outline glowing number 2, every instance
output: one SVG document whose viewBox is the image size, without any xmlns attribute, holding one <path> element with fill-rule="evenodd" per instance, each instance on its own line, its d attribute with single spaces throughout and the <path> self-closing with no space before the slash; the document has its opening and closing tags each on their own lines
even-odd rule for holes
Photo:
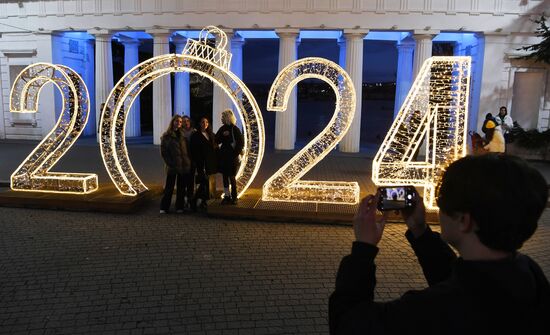
<svg viewBox="0 0 550 335">
<path fill-rule="evenodd" d="M 324 130 L 301 150 L 277 172 L 267 180 L 263 187 L 262 201 L 281 201 L 304 202 L 334 203 L 355 204 L 359 199 L 359 186 L 357 182 L 323 181 L 304 181 L 299 179 L 304 175 L 333 149 L 346 133 L 350 126 L 355 112 L 356 98 L 354 86 L 348 74 L 338 65 L 325 59 L 313 57 L 301 59 L 290 64 L 281 71 L 275 80 L 270 90 L 268 98 L 268 110 L 277 111 L 285 111 L 292 88 L 300 81 L 309 78 L 319 79 L 328 83 L 334 91 L 336 96 L 336 105 L 334 114 L 329 123 Z"/>
<path fill-rule="evenodd" d="M 425 61 L 407 97 L 374 159 L 372 171 L 372 180 L 377 185 L 400 185 L 404 184 L 424 187 L 424 201 L 428 208 L 435 208 L 436 188 L 446 167 L 454 161 L 466 155 L 466 131 L 469 91 L 470 57 L 433 57 Z M 423 138 L 426 142 L 425 160 L 415 161 Z"/>
<path fill-rule="evenodd" d="M 68 67 L 46 63 L 36 63 L 25 68 L 16 79 L 12 88 L 10 96 L 10 111 L 16 113 L 36 113 L 38 109 L 39 94 L 44 85 L 51 81 L 60 91 L 63 99 L 63 108 L 58 119 L 57 124 L 15 171 L 11 176 L 11 189 L 21 191 L 29 191 L 71 193 L 81 194 L 96 191 L 98 187 L 97 175 L 88 173 L 74 173 L 50 172 L 50 170 L 75 142 L 83 130 L 88 120 L 89 107 L 88 92 L 85 84 L 80 76 Z"/>
</svg>

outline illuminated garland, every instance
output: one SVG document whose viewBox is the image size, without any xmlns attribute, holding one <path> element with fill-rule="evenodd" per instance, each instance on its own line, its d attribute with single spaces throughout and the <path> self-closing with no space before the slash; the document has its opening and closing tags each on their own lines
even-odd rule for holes
<svg viewBox="0 0 550 335">
<path fill-rule="evenodd" d="M 89 113 L 89 96 L 85 83 L 77 73 L 68 67 L 46 63 L 37 63 L 29 66 L 20 73 L 15 81 L 10 94 L 10 112 L 15 113 L 36 113 L 38 109 L 39 92 L 48 83 L 54 84 L 60 91 L 62 98 L 62 109 L 56 125 L 14 172 L 11 176 L 11 189 L 19 191 L 32 191 L 56 193 L 72 193 L 81 194 L 90 193 L 97 190 L 98 186 L 97 175 L 88 173 L 74 173 L 50 172 L 50 170 L 69 149 L 81 134 L 87 122 Z"/>
<path fill-rule="evenodd" d="M 279 73 L 270 90 L 268 98 L 268 110 L 283 112 L 286 108 L 292 89 L 299 81 L 310 78 L 314 78 L 322 80 L 329 84 L 334 91 L 336 96 L 335 112 L 325 129 L 301 150 L 272 176 L 266 182 L 263 187 L 262 201 L 282 201 L 355 204 L 359 201 L 359 186 L 357 182 L 322 181 L 305 181 L 299 180 L 331 151 L 343 137 L 350 127 L 355 112 L 356 98 L 354 86 L 350 77 L 341 67 L 327 59 L 313 57 L 298 60 L 290 64 Z"/>
<path fill-rule="evenodd" d="M 234 103 L 245 127 L 243 134 L 245 143 L 243 151 L 242 163 L 237 174 L 237 185 L 240 197 L 247 189 L 256 175 L 263 157 L 265 136 L 263 121 L 257 102 L 246 86 L 236 75 L 229 71 L 229 63 L 231 59 L 231 54 L 225 50 L 220 49 L 227 38 L 224 32 L 212 25 L 202 30 L 198 42 L 189 38 L 182 54 L 168 54 L 152 58 L 139 64 L 129 71 L 117 84 L 110 93 L 102 113 L 100 125 L 100 133 L 101 139 L 100 146 L 103 160 L 110 177 L 117 188 L 122 194 L 134 196 L 146 191 L 146 187 L 135 172 L 129 159 L 124 136 L 126 118 L 135 99 L 143 88 L 159 77 L 176 72 L 187 72 L 196 73 L 209 79 L 225 91 Z M 215 48 L 208 45 L 208 34 L 219 35 L 221 43 Z"/>
<path fill-rule="evenodd" d="M 428 208 L 435 209 L 436 188 L 446 167 L 454 161 L 466 155 L 467 119 L 471 57 L 432 57 L 425 61 L 399 112 L 376 155 L 372 167 L 372 180 L 377 186 L 412 185 L 424 188 L 424 202 Z M 422 141 L 426 141 L 425 161 L 416 160 Z"/>
</svg>

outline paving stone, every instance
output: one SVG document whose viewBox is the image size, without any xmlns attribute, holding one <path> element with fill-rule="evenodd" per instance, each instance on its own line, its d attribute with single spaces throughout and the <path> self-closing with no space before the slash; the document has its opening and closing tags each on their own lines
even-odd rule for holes
<svg viewBox="0 0 550 335">
<path fill-rule="evenodd" d="M 327 305 L 340 259 L 350 252 L 353 233 L 350 227 L 340 226 L 223 220 L 191 215 L 173 215 L 159 216 L 156 204 L 151 204 L 135 214 L 128 215 L 0 208 L 0 334 L 90 334 L 225 334 L 328 334 Z M 404 224 L 388 224 L 376 259 L 378 283 L 374 297 L 380 301 L 391 300 L 412 289 L 421 289 L 427 285 L 421 270 L 404 236 Z M 545 210 L 536 234 L 521 250 L 540 263 L 546 276 L 550 278 L 550 210 Z"/>
</svg>

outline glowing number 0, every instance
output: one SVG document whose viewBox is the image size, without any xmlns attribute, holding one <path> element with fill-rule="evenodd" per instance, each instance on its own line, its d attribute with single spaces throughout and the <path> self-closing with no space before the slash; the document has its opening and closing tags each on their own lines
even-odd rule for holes
<svg viewBox="0 0 550 335">
<path fill-rule="evenodd" d="M 470 57 L 433 57 L 425 61 L 407 97 L 374 159 L 372 171 L 372 180 L 377 185 L 400 185 L 404 184 L 424 187 L 424 200 L 427 208 L 437 208 L 435 202 L 436 188 L 446 167 L 452 162 L 466 155 L 466 130 L 469 92 Z M 423 139 L 426 143 L 425 161 L 415 161 Z"/>
<path fill-rule="evenodd" d="M 325 59 L 312 57 L 297 60 L 286 67 L 279 73 L 270 90 L 268 100 L 268 110 L 284 112 L 292 89 L 299 81 L 310 78 L 316 78 L 327 82 L 335 92 L 336 98 L 336 107 L 332 118 L 324 130 L 301 150 L 277 172 L 267 180 L 263 187 L 262 201 L 281 201 L 304 202 L 334 203 L 355 204 L 359 199 L 359 186 L 357 182 L 323 181 L 304 181 L 299 179 L 304 175 L 333 149 L 349 129 L 355 112 L 356 100 L 355 90 L 350 77 L 339 65 Z"/>
<path fill-rule="evenodd" d="M 122 194 L 134 196 L 146 191 L 146 187 L 137 175 L 132 166 L 127 153 L 124 134 L 126 118 L 134 100 L 144 87 L 159 77 L 175 72 L 192 72 L 208 78 L 225 91 L 235 105 L 245 127 L 244 136 L 245 143 L 242 163 L 237 174 L 237 184 L 240 196 L 246 191 L 258 171 L 264 152 L 264 126 L 259 107 L 253 96 L 246 86 L 236 75 L 229 71 L 229 67 L 231 56 L 224 48 L 227 38 L 224 32 L 212 25 L 202 30 L 198 42 L 189 38 L 182 54 L 169 54 L 152 58 L 139 64 L 128 72 L 111 91 L 102 114 L 100 127 L 101 141 L 100 147 L 105 166 L 114 184 Z M 220 42 L 217 49 L 208 45 L 208 34 L 220 36 Z"/>
<path fill-rule="evenodd" d="M 50 172 L 50 170 L 74 143 L 84 129 L 88 119 L 89 108 L 88 92 L 85 84 L 80 76 L 68 67 L 46 63 L 36 63 L 25 68 L 16 79 L 10 94 L 10 111 L 16 113 L 36 113 L 38 109 L 39 94 L 44 85 L 51 82 L 60 90 L 63 100 L 63 107 L 56 125 L 14 172 L 11 176 L 11 186 L 12 190 L 25 191 L 53 192 L 82 194 L 96 191 L 98 187 L 97 175 L 88 173 L 72 173 Z"/>
</svg>

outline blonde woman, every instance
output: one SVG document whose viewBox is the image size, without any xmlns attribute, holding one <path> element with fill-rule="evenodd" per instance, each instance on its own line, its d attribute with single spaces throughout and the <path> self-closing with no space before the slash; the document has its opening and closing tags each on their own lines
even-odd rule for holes
<svg viewBox="0 0 550 335">
<path fill-rule="evenodd" d="M 236 125 L 236 118 L 231 109 L 227 109 L 222 112 L 221 119 L 223 125 L 222 125 L 217 132 L 215 137 L 217 142 L 220 146 L 218 160 L 218 170 L 223 175 L 224 197 L 221 204 L 237 204 L 237 197 L 236 176 L 239 166 L 239 156 L 242 152 L 244 146 L 244 142 L 242 134 L 240 130 Z"/>
</svg>

